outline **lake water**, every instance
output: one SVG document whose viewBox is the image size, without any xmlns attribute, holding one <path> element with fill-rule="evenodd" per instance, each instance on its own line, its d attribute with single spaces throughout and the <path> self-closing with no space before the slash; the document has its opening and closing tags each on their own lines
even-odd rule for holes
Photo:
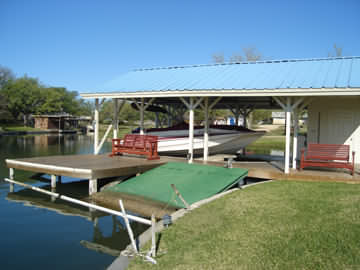
<svg viewBox="0 0 360 270">
<path fill-rule="evenodd" d="M 92 137 L 85 135 L 66 135 L 62 136 L 46 135 L 37 135 L 35 136 L 0 136 L 0 231 L 1 235 L 0 258 L 0 269 L 106 269 L 115 258 L 112 254 L 123 249 L 130 242 L 122 219 L 99 212 L 94 212 L 87 208 L 79 206 L 60 200 L 53 202 L 49 196 L 33 191 L 15 185 L 15 193 L 9 193 L 9 184 L 2 179 L 9 176 L 9 172 L 5 165 L 4 158 L 17 158 L 54 155 L 83 154 L 92 153 L 93 149 Z M 62 177 L 62 184 L 58 185 L 57 192 L 71 197 L 82 198 L 87 197 L 88 187 L 87 181 Z M 49 189 L 49 176 L 34 178 L 32 173 L 15 170 L 15 180 Z M 138 223 L 131 223 L 135 235 L 144 231 L 147 227 Z M 110 145 L 105 146 L 103 151 L 109 151 Z"/>
</svg>

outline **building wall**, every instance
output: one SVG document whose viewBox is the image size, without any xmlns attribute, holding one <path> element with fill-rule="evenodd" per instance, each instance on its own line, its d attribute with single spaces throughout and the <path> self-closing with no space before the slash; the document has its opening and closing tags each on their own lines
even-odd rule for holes
<svg viewBox="0 0 360 270">
<path fill-rule="evenodd" d="M 42 129 L 48 129 L 48 118 L 38 117 L 36 117 L 35 120 L 35 128 Z"/>
<path fill-rule="evenodd" d="M 317 97 L 309 106 L 308 134 L 307 141 L 315 143 L 342 144 L 350 145 L 350 150 L 356 152 L 355 157 L 355 162 L 360 164 L 360 97 Z"/>
<path fill-rule="evenodd" d="M 55 117 L 50 118 L 46 117 L 36 117 L 35 120 L 35 128 L 43 129 L 47 130 L 48 129 L 59 129 L 59 118 Z M 62 119 L 61 118 L 60 129 L 64 129 L 64 120 Z"/>
</svg>

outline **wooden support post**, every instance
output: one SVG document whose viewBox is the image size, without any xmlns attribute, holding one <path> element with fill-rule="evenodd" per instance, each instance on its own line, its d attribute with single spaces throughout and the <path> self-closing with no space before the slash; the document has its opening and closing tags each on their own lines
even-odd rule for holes
<svg viewBox="0 0 360 270">
<path fill-rule="evenodd" d="M 99 138 L 99 105 L 99 100 L 97 97 L 95 100 L 95 106 L 94 119 L 95 123 L 94 134 L 94 153 L 95 155 L 97 150 Z"/>
<path fill-rule="evenodd" d="M 204 103 L 205 122 L 204 131 L 204 137 L 203 156 L 203 160 L 206 161 L 208 160 L 209 151 L 208 150 L 209 129 L 209 110 L 208 97 L 206 97 Z"/>
<path fill-rule="evenodd" d="M 193 163 L 193 157 L 194 139 L 194 102 L 193 97 L 190 97 L 190 101 L 189 116 L 189 151 L 188 151 L 190 156 L 189 161 L 189 163 Z"/>
<path fill-rule="evenodd" d="M 141 98 L 140 113 L 140 135 L 144 135 L 144 98 Z"/>
<path fill-rule="evenodd" d="M 113 138 L 116 139 L 118 138 L 118 112 L 119 114 L 118 108 L 119 104 L 118 101 L 119 101 L 118 99 L 114 99 L 114 108 L 113 125 Z"/>
<path fill-rule="evenodd" d="M 191 163 L 193 163 L 193 158 L 194 138 L 194 108 L 195 110 L 197 106 L 199 106 L 204 98 L 203 97 L 199 99 L 195 102 L 193 97 L 190 97 L 190 103 L 187 102 L 184 98 L 180 97 L 180 99 L 185 105 L 188 108 L 189 112 L 189 148 L 188 152 L 189 158 L 188 162 Z"/>
<path fill-rule="evenodd" d="M 108 136 L 111 130 L 112 126 L 113 125 L 109 125 L 100 143 L 100 145 L 99 143 L 96 149 L 95 154 L 95 155 L 99 154 L 100 151 L 106 140 L 106 139 Z"/>
<path fill-rule="evenodd" d="M 9 168 L 9 178 L 12 180 L 14 180 L 14 168 Z M 11 183 L 10 181 L 9 192 L 12 193 L 14 192 L 14 183 Z"/>
<path fill-rule="evenodd" d="M 169 128 L 172 124 L 172 115 L 174 111 L 170 105 L 167 106 L 168 113 L 166 114 L 167 118 L 167 125 Z"/>
<path fill-rule="evenodd" d="M 91 195 L 97 192 L 97 179 L 89 179 L 89 195 Z"/>
<path fill-rule="evenodd" d="M 292 162 L 292 167 L 293 169 L 297 169 L 297 157 L 298 139 L 298 114 L 298 110 L 295 108 L 293 112 L 294 117 L 293 121 L 294 121 L 293 129 L 294 127 L 293 140 L 293 145 Z"/>
<path fill-rule="evenodd" d="M 56 175 L 51 175 L 51 187 L 52 189 L 56 189 L 56 179 L 57 179 Z"/>
<path fill-rule="evenodd" d="M 63 176 L 59 175 L 57 177 L 57 181 L 60 185 L 62 182 L 62 177 Z"/>
<path fill-rule="evenodd" d="M 51 202 L 55 202 L 57 197 L 55 196 L 51 196 Z M 51 192 L 54 193 L 56 192 L 56 188 L 51 188 Z"/>
<path fill-rule="evenodd" d="M 291 124 L 291 101 L 290 97 L 287 97 L 286 100 L 286 135 L 285 154 L 285 169 L 284 167 L 285 174 L 287 174 L 289 173 L 290 153 L 290 142 L 291 136 L 290 138 Z"/>
<path fill-rule="evenodd" d="M 127 229 L 131 242 L 132 245 L 135 252 L 138 253 L 138 250 L 135 241 L 134 236 L 125 211 L 122 200 L 119 200 L 120 207 L 122 212 L 123 216 Z"/>
<path fill-rule="evenodd" d="M 151 255 L 154 259 L 156 256 L 156 236 L 155 238 L 156 224 L 155 216 L 156 215 L 152 214 L 151 219 L 151 225 L 152 241 L 151 251 Z"/>
</svg>

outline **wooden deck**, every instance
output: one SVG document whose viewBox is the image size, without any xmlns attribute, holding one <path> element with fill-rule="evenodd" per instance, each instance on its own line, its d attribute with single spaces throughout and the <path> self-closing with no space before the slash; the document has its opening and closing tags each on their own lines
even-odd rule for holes
<svg viewBox="0 0 360 270">
<path fill-rule="evenodd" d="M 52 175 L 52 187 L 56 188 L 56 180 L 55 176 L 66 176 L 83 179 L 89 179 L 89 194 L 97 193 L 97 183 L 98 179 L 113 177 L 136 175 L 134 174 L 141 173 L 171 161 L 187 162 L 186 158 L 162 157 L 158 160 L 149 160 L 139 157 L 121 156 L 109 157 L 108 154 L 100 155 L 88 154 L 90 155 L 69 155 L 40 157 L 17 159 L 6 159 L 6 164 L 8 168 L 23 170 Z M 243 168 L 248 169 L 248 176 L 255 178 L 285 180 L 285 179 L 325 181 L 342 181 L 360 183 L 360 177 L 358 169 L 352 177 L 347 171 L 324 169 L 326 170 L 316 169 L 309 169 L 301 171 L 291 171 L 290 174 L 284 174 L 283 169 L 283 165 L 281 161 L 237 161 L 232 164 L 234 168 Z M 209 161 L 205 164 L 216 166 L 224 166 L 224 161 L 220 160 L 214 161 Z M 197 163 L 204 163 L 203 161 L 197 160 L 193 161 Z"/>
<path fill-rule="evenodd" d="M 72 155 L 52 156 L 16 159 L 6 159 L 6 164 L 8 168 L 11 168 L 40 173 L 45 173 L 51 175 L 58 175 L 86 179 L 96 179 L 120 176 L 130 175 L 144 172 L 150 169 L 154 168 L 167 162 L 167 158 L 162 158 L 159 160 L 152 160 L 150 161 L 144 158 L 125 156 L 118 156 L 110 157 L 106 154 L 102 155 L 96 155 L 91 154 L 87 155 Z"/>
</svg>

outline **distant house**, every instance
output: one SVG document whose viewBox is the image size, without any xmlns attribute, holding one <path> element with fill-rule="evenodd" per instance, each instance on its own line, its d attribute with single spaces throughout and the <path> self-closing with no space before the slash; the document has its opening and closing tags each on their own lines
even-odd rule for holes
<svg viewBox="0 0 360 270">
<path fill-rule="evenodd" d="M 61 130 L 74 128 L 78 128 L 80 124 L 78 123 L 83 122 L 87 122 L 85 123 L 91 122 L 91 117 L 81 116 L 83 117 L 77 117 L 67 114 L 56 114 L 54 115 L 33 115 L 34 120 L 35 122 L 34 127 L 39 129 L 48 130 Z"/>
<path fill-rule="evenodd" d="M 273 111 L 271 115 L 272 120 L 272 124 L 277 125 L 285 125 L 285 120 L 286 122 L 285 116 L 285 112 L 283 111 Z M 302 125 L 306 123 L 308 116 L 309 115 L 305 114 L 299 120 L 299 125 Z"/>
</svg>

